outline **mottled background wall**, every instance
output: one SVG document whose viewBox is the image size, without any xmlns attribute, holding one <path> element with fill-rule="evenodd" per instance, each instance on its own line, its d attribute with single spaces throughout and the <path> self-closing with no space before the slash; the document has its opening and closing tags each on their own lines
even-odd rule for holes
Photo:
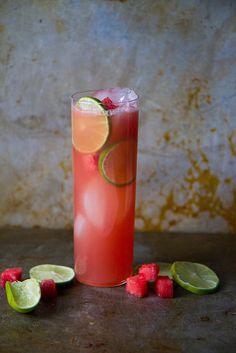
<svg viewBox="0 0 236 353">
<path fill-rule="evenodd" d="M 0 91 L 0 225 L 44 226 L 49 227 L 72 227 L 72 191 L 69 95 L 77 90 L 121 85 L 133 87 L 140 95 L 142 104 L 140 130 L 138 183 L 137 188 L 137 212 L 136 227 L 144 230 L 199 231 L 211 231 L 236 232 L 236 15 L 236 2 L 224 0 L 171 0 L 167 1 L 139 0 L 116 1 L 102 0 L 72 0 L 68 1 L 42 0 L 1 0 L 0 5 Z"/>
</svg>

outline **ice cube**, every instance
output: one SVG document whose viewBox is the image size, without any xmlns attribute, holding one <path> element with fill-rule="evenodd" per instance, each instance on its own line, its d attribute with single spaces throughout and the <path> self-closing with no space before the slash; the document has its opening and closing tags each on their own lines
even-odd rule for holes
<svg viewBox="0 0 236 353">
<path fill-rule="evenodd" d="M 105 195 L 104 185 L 104 181 L 97 177 L 94 177 L 87 185 L 83 193 L 83 205 L 85 212 L 86 217 L 88 222 L 96 228 L 101 230 L 101 234 L 106 237 L 110 232 L 114 225 L 116 221 L 118 205 L 118 202 L 116 198 L 116 192 L 115 188 L 107 189 Z M 112 204 L 107 200 L 113 200 Z"/>
<path fill-rule="evenodd" d="M 118 103 L 120 103 L 124 100 L 122 100 L 124 95 L 123 91 L 124 89 L 119 87 L 115 87 L 115 88 L 110 89 L 110 97 L 113 102 Z"/>
<path fill-rule="evenodd" d="M 105 90 L 106 89 L 102 90 L 99 90 L 95 92 L 94 92 L 93 96 L 98 99 L 102 101 L 104 98 L 109 97 L 110 97 L 110 90 Z"/>
<path fill-rule="evenodd" d="M 119 91 L 116 90 L 116 87 L 114 92 L 118 97 L 120 103 L 125 102 L 129 102 L 134 100 L 138 98 L 135 92 L 132 90 L 128 88 L 119 88 Z"/>
</svg>

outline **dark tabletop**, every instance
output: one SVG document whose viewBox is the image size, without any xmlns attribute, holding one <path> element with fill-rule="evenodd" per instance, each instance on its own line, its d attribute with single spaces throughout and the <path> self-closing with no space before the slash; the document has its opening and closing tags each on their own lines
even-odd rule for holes
<svg viewBox="0 0 236 353">
<path fill-rule="evenodd" d="M 161 299 L 151 293 L 147 298 L 139 299 L 125 293 L 124 286 L 113 288 L 97 288 L 75 283 L 69 287 L 60 290 L 57 302 L 48 304 L 41 302 L 34 312 L 27 314 L 20 314 L 11 309 L 7 303 L 4 290 L 0 289 L 0 353 L 22 352 L 41 353 L 65 352 L 98 353 L 106 352 L 143 353 L 159 352 L 164 353 L 184 352 L 199 353 L 227 353 L 236 352 L 236 236 L 219 234 L 171 234 L 137 233 L 135 244 L 135 263 L 182 260 L 204 263 L 216 271 L 221 280 L 220 290 L 214 294 L 203 296 L 194 295 L 179 287 L 175 287 L 175 299 Z M 30 230 L 14 228 L 0 230 L 0 271 L 7 267 L 22 266 L 26 277 L 29 269 L 34 265 L 50 263 L 73 266 L 73 249 L 72 232 L 64 231 L 34 229 Z"/>
</svg>

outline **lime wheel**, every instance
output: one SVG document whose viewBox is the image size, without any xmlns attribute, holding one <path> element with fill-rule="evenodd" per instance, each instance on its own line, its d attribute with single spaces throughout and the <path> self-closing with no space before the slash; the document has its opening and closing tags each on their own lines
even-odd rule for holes
<svg viewBox="0 0 236 353">
<path fill-rule="evenodd" d="M 104 107 L 101 101 L 95 98 L 91 97 L 81 97 L 76 104 L 72 114 L 72 143 L 76 150 L 82 153 L 86 153 L 88 154 L 96 152 L 105 144 L 109 135 L 110 130 L 108 113 Z"/>
</svg>

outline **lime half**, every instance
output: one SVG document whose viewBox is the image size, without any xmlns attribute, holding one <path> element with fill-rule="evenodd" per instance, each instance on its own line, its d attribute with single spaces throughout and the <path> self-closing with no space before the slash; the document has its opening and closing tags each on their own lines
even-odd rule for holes
<svg viewBox="0 0 236 353">
<path fill-rule="evenodd" d="M 91 97 L 81 97 L 76 104 L 75 108 L 79 108 L 73 110 L 72 117 L 72 142 L 75 149 L 81 153 L 93 153 L 101 149 L 106 142 L 108 138 L 110 131 L 110 127 L 109 122 L 108 113 L 102 104 L 102 102 L 95 98 Z"/>
<path fill-rule="evenodd" d="M 171 267 L 171 272 L 174 279 L 178 284 L 187 290 L 193 293 L 198 294 L 207 294 L 212 293 L 216 291 L 219 285 L 219 279 L 213 270 L 202 264 L 189 262 L 178 261 L 173 263 Z"/>
<path fill-rule="evenodd" d="M 69 284 L 73 279 L 75 275 L 74 271 L 72 268 L 64 266 L 49 264 L 43 264 L 34 267 L 30 269 L 29 273 L 31 278 L 35 279 L 39 282 L 46 279 L 53 279 L 56 284 L 60 285 Z"/>
<path fill-rule="evenodd" d="M 22 313 L 27 313 L 32 311 L 38 304 L 40 300 L 41 296 L 40 286 L 38 282 L 34 279 L 28 279 L 24 281 L 6 282 L 6 293 L 8 302 L 11 307 L 15 310 Z"/>
</svg>

